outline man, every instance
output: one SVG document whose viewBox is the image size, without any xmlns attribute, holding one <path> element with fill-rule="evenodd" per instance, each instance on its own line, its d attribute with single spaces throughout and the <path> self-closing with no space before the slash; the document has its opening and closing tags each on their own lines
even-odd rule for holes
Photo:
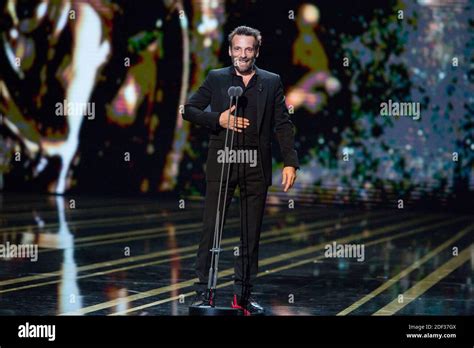
<svg viewBox="0 0 474 348">
<path fill-rule="evenodd" d="M 192 305 L 205 305 L 210 303 L 207 292 L 207 286 L 217 209 L 220 180 L 222 166 L 225 162 L 225 171 L 231 165 L 225 212 L 231 201 L 235 188 L 239 185 L 240 197 L 241 242 L 235 262 L 234 293 L 232 307 L 243 311 L 245 315 L 262 315 L 264 310 L 251 295 L 254 281 L 257 274 L 259 240 L 268 187 L 272 184 L 271 134 L 273 129 L 279 143 L 284 163 L 282 175 L 282 183 L 285 193 L 294 185 L 299 164 L 294 145 L 294 132 L 285 103 L 284 91 L 279 75 L 257 68 L 255 64 L 261 43 L 261 36 L 258 30 L 244 26 L 239 26 L 229 36 L 229 54 L 234 64 L 226 68 L 211 70 L 202 86 L 190 98 L 185 106 L 184 119 L 210 129 L 210 138 L 206 169 L 206 192 L 202 234 L 196 261 L 196 272 L 199 280 L 195 285 L 198 299 Z M 225 146 L 225 136 L 227 127 L 231 139 L 231 131 L 235 131 L 233 149 L 247 151 L 246 154 L 256 154 L 257 162 L 239 163 L 227 156 L 227 161 L 222 162 L 224 146 L 230 147 L 230 139 Z M 228 119 L 229 107 L 228 89 L 232 86 L 240 86 L 243 91 L 237 106 L 232 105 L 230 110 L 235 114 Z M 225 175 L 221 190 L 225 190 Z M 204 111 L 210 105 L 211 111 Z"/>
</svg>

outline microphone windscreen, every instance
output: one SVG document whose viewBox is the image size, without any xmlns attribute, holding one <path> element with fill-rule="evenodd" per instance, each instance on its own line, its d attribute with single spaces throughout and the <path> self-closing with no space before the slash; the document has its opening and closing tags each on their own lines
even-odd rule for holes
<svg viewBox="0 0 474 348">
<path fill-rule="evenodd" d="M 228 93 L 229 97 L 235 97 L 236 93 L 235 89 L 237 88 L 233 86 L 231 86 L 230 88 L 229 86 Z"/>
<path fill-rule="evenodd" d="M 235 94 L 236 92 L 235 96 L 239 97 L 243 94 L 243 90 L 240 86 L 236 86 L 238 87 L 235 87 Z"/>
</svg>

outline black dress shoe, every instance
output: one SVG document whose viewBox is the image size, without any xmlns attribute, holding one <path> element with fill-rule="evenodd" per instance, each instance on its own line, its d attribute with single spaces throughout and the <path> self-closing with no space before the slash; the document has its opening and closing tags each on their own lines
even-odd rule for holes
<svg viewBox="0 0 474 348">
<path fill-rule="evenodd" d="M 238 309 L 243 311 L 244 316 L 258 316 L 265 315 L 265 310 L 255 299 L 250 296 L 247 298 L 242 298 L 239 296 L 234 294 L 234 296 L 232 304 L 232 308 Z"/>
<path fill-rule="evenodd" d="M 211 306 L 212 304 L 209 298 L 209 294 L 208 291 L 203 291 L 201 292 L 196 292 L 196 295 L 193 302 L 192 302 L 191 306 Z"/>
</svg>

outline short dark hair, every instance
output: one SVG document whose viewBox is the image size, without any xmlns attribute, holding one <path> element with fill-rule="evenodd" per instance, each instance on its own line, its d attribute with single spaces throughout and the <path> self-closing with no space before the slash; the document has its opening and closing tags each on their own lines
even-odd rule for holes
<svg viewBox="0 0 474 348">
<path fill-rule="evenodd" d="M 256 44 L 255 48 L 258 49 L 261 45 L 262 37 L 260 31 L 256 29 L 246 26 L 240 26 L 236 28 L 228 35 L 229 46 L 232 46 L 232 40 L 234 36 L 239 35 L 252 36 L 256 39 Z"/>
</svg>

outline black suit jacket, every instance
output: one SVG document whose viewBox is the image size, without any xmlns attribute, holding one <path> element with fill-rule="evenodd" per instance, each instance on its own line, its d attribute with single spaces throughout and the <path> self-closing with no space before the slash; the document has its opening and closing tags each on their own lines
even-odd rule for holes
<svg viewBox="0 0 474 348">
<path fill-rule="evenodd" d="M 283 159 L 284 165 L 299 168 L 297 153 L 294 147 L 294 131 L 285 102 L 284 90 L 279 75 L 260 69 L 256 67 L 258 95 L 257 106 L 257 121 L 259 152 L 259 165 L 261 166 L 266 184 L 272 185 L 272 163 L 271 144 L 272 132 L 274 132 L 278 141 Z M 232 82 L 231 70 L 235 67 L 231 66 L 224 68 L 211 70 L 203 84 L 189 99 L 185 105 L 183 118 L 188 121 L 206 127 L 210 130 L 210 137 L 208 155 L 206 166 L 206 181 L 219 181 L 221 173 L 221 166 L 217 161 L 217 151 L 224 148 L 225 136 L 225 129 L 219 125 L 219 117 L 221 113 L 229 108 L 229 101 L 228 90 Z M 210 111 L 206 108 L 210 105 Z"/>
</svg>

